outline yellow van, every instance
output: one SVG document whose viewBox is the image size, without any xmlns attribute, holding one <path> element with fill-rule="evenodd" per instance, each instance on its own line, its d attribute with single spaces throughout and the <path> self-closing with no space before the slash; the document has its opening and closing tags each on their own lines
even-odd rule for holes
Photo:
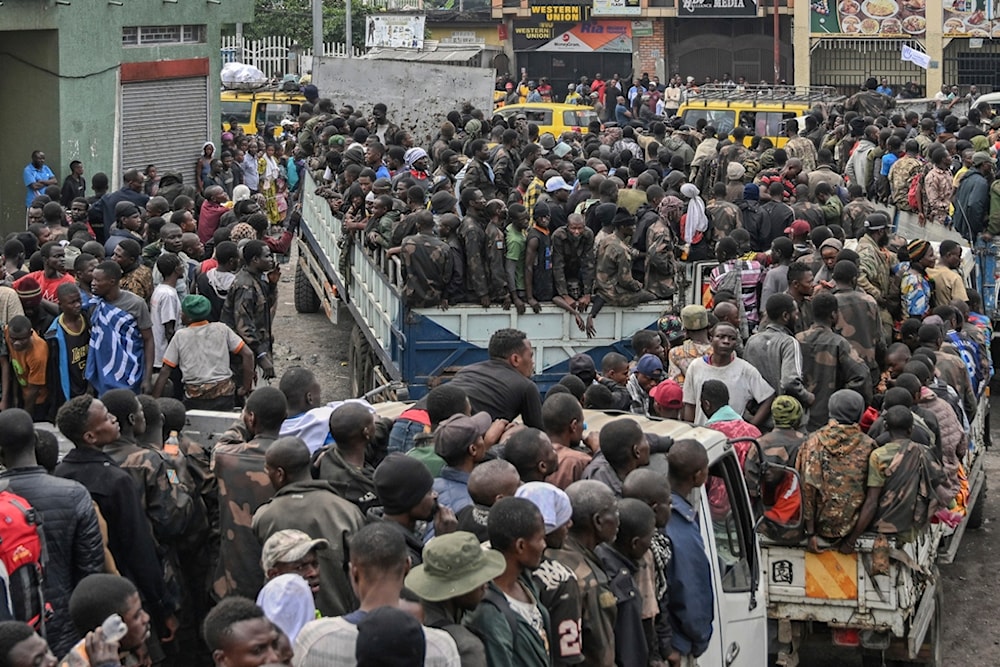
<svg viewBox="0 0 1000 667">
<path fill-rule="evenodd" d="M 503 116 L 509 123 L 519 114 L 524 114 L 527 122 L 536 124 L 539 128 L 539 134 L 551 133 L 557 140 L 563 132 L 586 132 L 589 124 L 599 118 L 593 107 L 558 103 L 526 103 L 507 105 L 495 110 L 493 114 Z"/>
<path fill-rule="evenodd" d="M 300 112 L 300 106 L 306 102 L 305 96 L 297 92 L 283 92 L 270 89 L 266 90 L 248 91 L 225 90 L 221 91 L 221 119 L 223 131 L 228 131 L 231 119 L 236 119 L 246 135 L 254 135 L 258 133 L 258 125 L 262 128 L 272 122 L 276 127 L 275 135 L 280 133 L 279 123 L 286 118 L 296 120 Z"/>
<path fill-rule="evenodd" d="M 715 128 L 719 137 L 730 134 L 735 127 L 742 126 L 748 130 L 748 135 L 744 142 L 749 147 L 751 136 L 769 137 L 776 147 L 782 147 L 788 142 L 784 132 L 785 121 L 806 116 L 817 104 L 826 105 L 844 100 L 833 88 L 817 86 L 807 88 L 786 86 L 765 89 L 755 88 L 739 92 L 732 88 L 717 86 L 705 86 L 680 106 L 678 113 L 685 125 L 695 126 L 698 120 L 704 119 Z"/>
</svg>

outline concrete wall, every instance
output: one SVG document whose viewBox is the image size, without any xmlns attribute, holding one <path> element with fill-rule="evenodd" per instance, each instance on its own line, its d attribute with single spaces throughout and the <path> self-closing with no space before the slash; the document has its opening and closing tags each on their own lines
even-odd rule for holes
<svg viewBox="0 0 1000 667">
<path fill-rule="evenodd" d="M 25 192 L 21 175 L 33 149 L 45 150 L 48 163 L 61 181 L 67 173 L 70 160 L 81 159 L 88 177 L 101 170 L 109 175 L 113 188 L 120 180 L 116 163 L 117 110 L 119 94 L 119 67 L 121 63 L 208 57 L 214 90 L 218 88 L 221 65 L 219 38 L 222 24 L 252 21 L 254 0 L 226 0 L 222 3 L 198 2 L 165 3 L 160 0 L 127 0 L 122 7 L 92 0 L 68 0 L 69 5 L 56 5 L 51 0 L 5 4 L 0 10 L 0 121 L 6 129 L 4 148 L 0 153 L 0 234 L 23 228 Z M 154 26 L 159 25 L 206 25 L 205 43 L 146 47 L 122 47 L 122 26 Z M 219 96 L 211 95 L 208 119 L 198 118 L 191 121 L 214 129 L 219 117 Z M 169 141 L 170 127 L 163 127 L 165 141 Z"/>
<path fill-rule="evenodd" d="M 492 68 L 478 68 L 399 61 L 332 58 L 320 58 L 313 67 L 313 80 L 319 89 L 321 97 L 329 97 L 337 106 L 346 103 L 369 114 L 374 103 L 383 102 L 388 106 L 388 119 L 414 134 L 415 145 L 428 145 L 436 135 L 448 112 L 460 108 L 466 101 L 487 112 L 492 109 L 495 72 Z M 446 96 L 441 97 L 441 91 L 450 91 Z"/>
</svg>

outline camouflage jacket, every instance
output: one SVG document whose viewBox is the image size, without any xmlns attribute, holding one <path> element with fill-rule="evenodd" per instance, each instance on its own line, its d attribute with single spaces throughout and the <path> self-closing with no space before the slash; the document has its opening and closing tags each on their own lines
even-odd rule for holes
<svg viewBox="0 0 1000 667">
<path fill-rule="evenodd" d="M 270 353 L 273 340 L 272 333 L 273 310 L 277 304 L 277 286 L 270 284 L 265 276 L 256 276 L 243 268 L 237 274 L 228 292 L 222 309 L 221 320 L 236 332 L 251 349 L 256 357 L 265 353 Z"/>
<path fill-rule="evenodd" d="M 870 403 L 872 394 L 871 376 L 868 368 L 844 337 L 822 324 L 814 323 L 810 328 L 796 335 L 801 347 L 804 381 L 807 390 L 814 394 L 815 400 L 809 410 L 808 431 L 813 432 L 828 422 L 828 399 L 838 389 L 853 389 L 866 398 L 866 404 Z"/>
<path fill-rule="evenodd" d="M 504 300 L 510 293 L 507 284 L 505 262 L 505 234 L 492 222 L 488 222 L 484 231 L 485 237 L 485 258 L 489 281 L 489 292 L 491 299 L 495 302 Z"/>
<path fill-rule="evenodd" d="M 802 170 L 807 173 L 815 170 L 817 163 L 817 154 L 815 146 L 812 141 L 800 136 L 796 136 L 789 139 L 784 148 L 789 159 L 794 158 L 800 159 L 802 163 Z"/>
<path fill-rule="evenodd" d="M 469 160 L 464 169 L 465 172 L 461 182 L 461 189 L 466 190 L 472 188 L 481 190 L 486 200 L 494 199 L 497 193 L 497 189 L 491 167 L 477 159 L 474 158 Z"/>
<path fill-rule="evenodd" d="M 406 272 L 406 279 L 403 292 L 407 307 L 432 307 L 440 304 L 453 271 L 453 262 L 448 244 L 432 234 L 420 233 L 402 239 L 401 255 Z"/>
<path fill-rule="evenodd" d="M 872 374 L 872 384 L 876 382 L 879 375 L 878 354 L 884 345 L 878 306 L 871 296 L 857 289 L 843 288 L 837 287 L 832 292 L 837 299 L 839 312 L 838 331 L 851 345 L 868 366 Z"/>
<path fill-rule="evenodd" d="M 867 199 L 862 198 L 850 201 L 844 207 L 842 213 L 842 224 L 845 234 L 848 239 L 861 237 L 865 230 L 864 223 L 868 215 L 875 211 L 874 205 Z"/>
<path fill-rule="evenodd" d="M 871 237 L 866 234 L 859 239 L 857 250 L 859 256 L 858 267 L 858 287 L 862 290 L 876 299 L 885 299 L 889 291 L 890 275 L 890 258 L 876 243 Z"/>
<path fill-rule="evenodd" d="M 924 164 L 920 159 L 904 155 L 893 164 L 889 171 L 890 203 L 900 209 L 906 211 L 912 211 L 908 201 L 908 195 L 911 179 L 923 170 Z"/>
<path fill-rule="evenodd" d="M 717 241 L 731 234 L 733 230 L 742 228 L 742 214 L 739 208 L 731 202 L 719 199 L 715 199 L 706 205 L 706 212 L 711 222 L 712 231 L 714 240 Z"/>
<path fill-rule="evenodd" d="M 677 273 L 678 263 L 674 254 L 673 235 L 667 224 L 661 220 L 657 220 L 647 231 L 645 274 L 644 287 L 659 298 L 663 299 L 668 298 L 674 293 L 675 277 Z"/>
<path fill-rule="evenodd" d="M 548 549 L 545 554 L 574 573 L 580 595 L 582 652 L 585 664 L 597 667 L 613 667 L 615 663 L 615 625 L 617 618 L 617 601 L 610 587 L 610 581 L 597 555 L 578 542 L 572 535 L 566 538 L 563 549 Z"/>
<path fill-rule="evenodd" d="M 876 443 L 861 431 L 857 424 L 844 425 L 831 420 L 827 425 L 810 435 L 802 445 L 798 453 L 797 466 L 801 479 L 803 498 L 803 515 L 807 526 L 813 523 L 815 534 L 827 539 L 837 539 L 845 537 L 855 528 L 866 493 L 868 459 Z"/>
<path fill-rule="evenodd" d="M 464 287 L 466 298 L 477 301 L 490 293 L 486 261 L 486 246 L 485 223 L 468 214 L 463 219 L 457 231 L 458 236 L 463 246 L 465 259 L 465 282 Z"/>
<path fill-rule="evenodd" d="M 844 106 L 845 110 L 850 111 L 855 111 L 862 117 L 868 116 L 873 118 L 877 117 L 895 106 L 895 99 L 872 90 L 865 90 L 855 94 L 847 100 Z"/>
<path fill-rule="evenodd" d="M 176 474 L 167 463 L 162 453 L 141 447 L 120 438 L 103 449 L 126 472 L 134 479 L 143 507 L 159 543 L 171 543 L 184 532 L 192 515 L 193 505 L 191 496 L 180 484 Z"/>
<path fill-rule="evenodd" d="M 894 441 L 872 453 L 869 464 L 869 487 L 873 481 L 871 471 L 878 470 L 877 480 L 883 482 L 873 527 L 878 533 L 899 535 L 905 539 L 926 526 L 937 507 L 934 489 L 944 477 L 939 465 L 932 460 L 926 447 L 908 439 L 901 441 Z M 883 462 L 878 455 L 882 452 L 893 454 L 887 465 L 882 467 Z"/>
<path fill-rule="evenodd" d="M 811 228 L 819 226 L 826 225 L 826 216 L 822 207 L 818 204 L 814 202 L 806 200 L 807 201 L 797 201 L 792 207 L 795 218 L 804 220 L 809 223 Z"/>
<path fill-rule="evenodd" d="M 595 290 L 609 305 L 626 305 L 630 297 L 643 289 L 643 285 L 633 278 L 631 270 L 632 264 L 632 257 L 629 251 L 629 246 L 615 234 L 609 234 L 601 243 L 597 251 Z"/>
<path fill-rule="evenodd" d="M 585 228 L 580 236 L 576 237 L 569 233 L 568 227 L 563 226 L 552 233 L 551 238 L 554 283 L 557 295 L 570 295 L 568 284 L 572 282 L 579 284 L 579 296 L 593 294 L 595 272 L 595 237 L 592 230 Z"/>
<path fill-rule="evenodd" d="M 276 438 L 269 436 L 258 436 L 249 442 L 237 444 L 216 444 L 212 457 L 212 470 L 218 483 L 220 518 L 221 548 L 212 579 L 212 592 L 217 599 L 231 595 L 240 595 L 254 600 L 264 582 L 264 573 L 260 564 L 261 546 L 252 529 L 252 516 L 257 509 L 274 495 L 275 491 L 264 469 L 265 453 Z"/>
</svg>

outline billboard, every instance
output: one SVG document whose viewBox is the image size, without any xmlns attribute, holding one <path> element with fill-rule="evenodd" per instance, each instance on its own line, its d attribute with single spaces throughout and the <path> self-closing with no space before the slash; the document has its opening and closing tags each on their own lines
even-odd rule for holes
<svg viewBox="0 0 1000 667">
<path fill-rule="evenodd" d="M 574 24 L 555 24 L 543 21 L 533 25 L 518 21 L 514 29 L 514 47 L 516 51 L 577 52 L 632 53 L 632 22 L 627 20 L 592 20 Z"/>
<path fill-rule="evenodd" d="M 757 17 L 757 0 L 680 0 L 677 13 L 678 18 L 696 18 L 709 17 L 720 18 L 743 17 Z"/>
<path fill-rule="evenodd" d="M 990 38 L 1000 39 L 1000 8 L 993 2 L 986 0 L 943 0 L 943 36 L 950 37 Z"/>
<path fill-rule="evenodd" d="M 378 47 L 385 48 L 408 48 L 421 49 L 423 45 L 425 26 L 425 16 L 408 14 L 374 14 L 367 17 L 365 47 L 370 48 Z"/>
<path fill-rule="evenodd" d="M 927 28 L 925 0 L 814 0 L 811 4 L 811 33 L 816 36 L 883 37 L 888 36 L 921 38 L 925 36 Z"/>
<path fill-rule="evenodd" d="M 641 16 L 640 0 L 593 0 L 592 13 L 595 16 Z"/>
</svg>

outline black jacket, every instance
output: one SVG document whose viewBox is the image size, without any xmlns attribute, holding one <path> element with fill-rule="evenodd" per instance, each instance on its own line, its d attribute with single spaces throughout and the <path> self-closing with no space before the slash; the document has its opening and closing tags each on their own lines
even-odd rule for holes
<svg viewBox="0 0 1000 667">
<path fill-rule="evenodd" d="M 146 611 L 160 623 L 175 610 L 175 601 L 169 598 L 166 588 L 162 566 L 153 539 L 151 526 L 145 516 L 135 484 L 130 475 L 119 467 L 110 456 L 90 448 L 77 448 L 68 452 L 55 471 L 56 475 L 79 482 L 86 487 L 106 522 L 108 529 L 108 545 L 120 573 L 132 581 L 139 591 Z"/>
<path fill-rule="evenodd" d="M 50 475 L 39 465 L 5 471 L 0 478 L 8 482 L 10 491 L 25 498 L 41 516 L 42 532 L 45 542 L 45 571 L 44 594 L 53 611 L 52 619 L 46 623 L 47 638 L 54 654 L 65 655 L 80 638 L 69 616 L 68 603 L 73 589 L 86 575 L 104 572 L 104 550 L 96 514 L 89 494 L 83 486 L 75 482 Z"/>
</svg>

